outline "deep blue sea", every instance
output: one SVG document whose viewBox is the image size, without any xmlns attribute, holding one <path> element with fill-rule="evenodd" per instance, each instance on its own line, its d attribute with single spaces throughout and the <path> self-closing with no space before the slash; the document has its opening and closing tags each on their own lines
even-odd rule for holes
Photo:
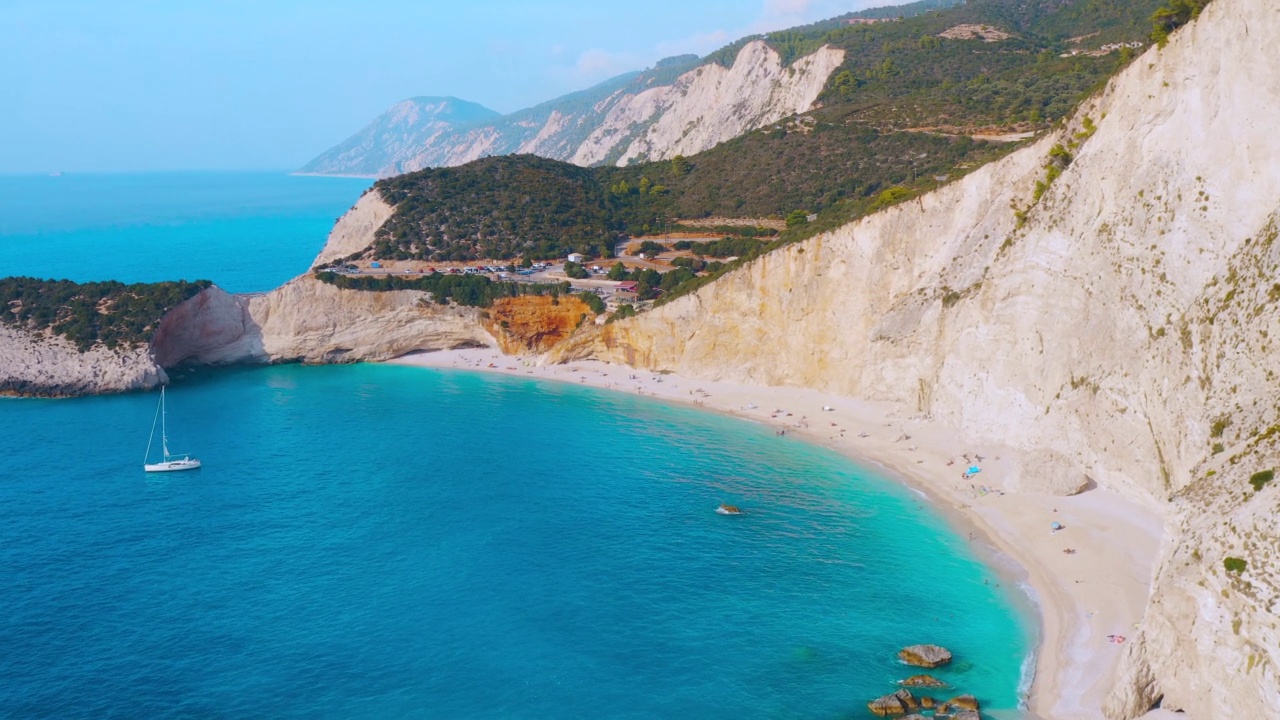
<svg viewBox="0 0 1280 720">
<path fill-rule="evenodd" d="M 365 179 L 292 176 L 280 173 L 186 173 L 27 175 L 0 175 L 0 276 L 21 275 L 79 281 L 113 279 L 128 282 L 211 279 L 230 292 L 256 292 L 269 290 L 307 270 L 337 218 L 352 206 L 372 181 Z"/>
<path fill-rule="evenodd" d="M 1033 627 L 1011 589 L 917 493 L 823 449 L 774 435 L 768 427 L 623 394 L 524 379 L 396 366 L 284 367 L 192 372 L 176 378 L 169 392 L 170 445 L 205 461 L 198 472 L 146 476 L 141 467 L 157 399 L 154 394 L 0 402 L 0 717 L 663 718 L 869 718 L 864 703 L 912 672 L 894 660 L 901 645 L 937 641 L 956 652 L 957 662 L 934 673 L 1012 718 Z M 5 252 L 9 272 L 90 279 L 171 277 L 156 248 L 186 242 L 180 227 L 199 228 L 199 252 L 188 275 L 214 278 L 242 258 L 248 235 L 277 238 L 254 257 L 284 279 L 305 269 L 335 217 L 358 197 L 364 184 L 325 179 L 214 174 L 190 177 L 191 196 L 174 191 L 169 176 L 93 177 L 95 191 L 123 197 L 153 181 L 171 188 L 151 224 L 135 203 L 114 219 L 106 204 L 80 217 L 50 217 L 6 198 L 5 242 L 99 249 L 111 265 L 40 249 Z M 232 289 L 259 290 L 272 275 L 247 273 Z M 252 176 L 267 199 L 251 202 L 252 188 L 221 187 Z M 310 226 L 315 236 L 288 239 L 270 228 Z M 747 514 L 727 518 L 712 512 L 722 502 L 740 505 Z M 201 216 L 205 191 L 220 199 L 216 214 Z M 122 232 L 121 227 L 163 228 L 159 234 Z"/>
</svg>

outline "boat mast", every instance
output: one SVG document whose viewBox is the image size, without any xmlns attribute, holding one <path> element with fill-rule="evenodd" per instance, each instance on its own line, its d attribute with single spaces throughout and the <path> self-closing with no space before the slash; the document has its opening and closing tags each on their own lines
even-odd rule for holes
<svg viewBox="0 0 1280 720">
<path fill-rule="evenodd" d="M 161 408 L 162 442 L 162 446 L 164 457 L 164 461 L 168 463 L 169 455 L 167 444 L 167 426 L 166 421 L 167 411 L 165 403 L 165 389 L 162 385 Z"/>
</svg>

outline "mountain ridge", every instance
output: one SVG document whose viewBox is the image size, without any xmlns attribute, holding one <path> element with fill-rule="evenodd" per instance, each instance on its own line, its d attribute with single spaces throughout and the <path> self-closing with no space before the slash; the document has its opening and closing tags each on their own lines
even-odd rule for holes
<svg viewBox="0 0 1280 720">
<path fill-rule="evenodd" d="M 738 54 L 741 60 L 725 70 L 689 54 L 665 58 L 647 70 L 619 75 L 592 86 L 506 115 L 463 123 L 447 123 L 431 117 L 420 123 L 406 122 L 405 100 L 347 139 L 307 164 L 299 172 L 384 177 L 431 167 L 459 165 L 491 155 L 530 154 L 587 165 L 610 163 L 629 153 L 628 158 L 668 158 L 677 144 L 680 152 L 693 153 L 789 114 L 809 109 L 841 55 L 823 48 L 788 65 L 761 40 L 745 44 Z M 703 101 L 701 108 L 684 111 L 690 92 Z M 674 126 L 653 128 L 669 115 Z M 720 107 L 735 98 L 733 109 L 727 111 Z M 640 140 L 647 140 L 643 148 L 631 147 Z M 690 122 L 702 128 L 689 132 Z"/>
</svg>

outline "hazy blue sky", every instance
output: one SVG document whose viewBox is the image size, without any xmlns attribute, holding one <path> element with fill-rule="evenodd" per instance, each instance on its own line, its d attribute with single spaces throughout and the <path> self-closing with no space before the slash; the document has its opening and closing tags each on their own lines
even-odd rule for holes
<svg viewBox="0 0 1280 720">
<path fill-rule="evenodd" d="M 456 95 L 506 113 L 572 91 L 673 54 L 709 52 L 745 34 L 780 28 L 901 0 L 491 0 L 338 2 L 334 0 L 111 1 L 1 0 L 0 9 L 0 172 L 190 169 L 293 169 L 353 132 L 392 103 L 416 95 Z"/>
</svg>

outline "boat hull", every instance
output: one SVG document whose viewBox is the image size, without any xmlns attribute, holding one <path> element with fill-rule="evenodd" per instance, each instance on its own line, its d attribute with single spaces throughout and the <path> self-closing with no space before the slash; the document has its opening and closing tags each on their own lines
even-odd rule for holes
<svg viewBox="0 0 1280 720">
<path fill-rule="evenodd" d="M 201 467 L 201 461 L 194 459 L 181 460 L 171 461 L 153 464 L 144 464 L 144 470 L 147 472 L 171 472 L 197 469 Z"/>
</svg>

